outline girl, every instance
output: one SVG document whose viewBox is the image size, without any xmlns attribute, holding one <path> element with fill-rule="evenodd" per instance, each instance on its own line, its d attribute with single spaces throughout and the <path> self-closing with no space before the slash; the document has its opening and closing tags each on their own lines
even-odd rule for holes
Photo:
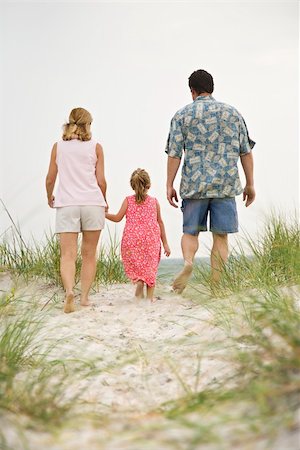
<svg viewBox="0 0 300 450">
<path fill-rule="evenodd" d="M 104 173 L 104 161 L 103 150 L 100 144 L 91 139 L 91 133 L 90 128 L 92 120 L 91 114 L 83 108 L 76 108 L 71 111 L 68 123 L 64 125 L 62 140 L 53 146 L 48 174 L 46 180 L 46 187 L 48 199 L 48 206 L 56 208 L 56 231 L 59 235 L 61 256 L 60 263 L 60 269 L 62 280 L 66 293 L 64 309 L 65 314 L 75 311 L 74 302 L 75 266 L 77 254 L 77 245 L 78 233 L 82 231 L 82 240 L 81 251 L 82 257 L 81 280 L 81 296 L 80 305 L 89 306 L 88 294 L 95 277 L 96 265 L 96 250 L 101 230 L 104 229 L 106 200 L 106 183 Z M 59 175 L 59 183 L 55 198 L 53 192 L 57 174 Z"/>
<path fill-rule="evenodd" d="M 116 214 L 110 214 L 106 213 L 106 218 L 114 222 L 120 222 L 126 213 L 126 221 L 121 244 L 121 254 L 126 274 L 133 282 L 137 284 L 135 295 L 139 300 L 144 297 L 143 291 L 145 283 L 147 288 L 147 299 L 154 301 L 154 290 L 158 265 L 160 260 L 161 248 L 160 240 L 162 241 L 165 255 L 169 256 L 170 252 L 160 211 L 160 207 L 156 199 L 147 195 L 150 185 L 150 179 L 148 173 L 142 169 L 138 169 L 133 172 L 130 181 L 131 186 L 136 194 L 125 198 L 118 213 Z"/>
</svg>

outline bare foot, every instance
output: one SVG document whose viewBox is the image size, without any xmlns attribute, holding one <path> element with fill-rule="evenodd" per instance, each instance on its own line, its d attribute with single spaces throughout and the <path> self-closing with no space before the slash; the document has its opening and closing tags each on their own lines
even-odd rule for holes
<svg viewBox="0 0 300 450">
<path fill-rule="evenodd" d="M 70 313 L 75 311 L 74 298 L 74 293 L 72 292 L 68 294 L 67 294 L 65 298 L 64 308 L 64 312 L 66 313 Z"/>
<path fill-rule="evenodd" d="M 89 300 L 87 299 L 81 299 L 80 302 L 80 306 L 85 306 L 83 307 L 90 306 L 91 306 L 91 304 Z"/>
<path fill-rule="evenodd" d="M 193 268 L 192 264 L 185 264 L 184 268 L 183 269 L 177 276 L 174 280 L 173 283 L 173 288 L 174 292 L 181 294 L 185 288 L 192 273 L 193 269 Z"/>
<path fill-rule="evenodd" d="M 135 293 L 135 297 L 138 299 L 143 299 L 144 297 L 143 289 L 144 287 L 144 282 L 142 281 L 138 281 L 137 284 Z"/>
</svg>

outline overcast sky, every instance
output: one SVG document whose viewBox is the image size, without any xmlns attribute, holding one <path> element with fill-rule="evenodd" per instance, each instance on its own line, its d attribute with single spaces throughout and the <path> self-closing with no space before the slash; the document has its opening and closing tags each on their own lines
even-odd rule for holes
<svg viewBox="0 0 300 450">
<path fill-rule="evenodd" d="M 299 203 L 298 116 L 298 1 L 270 2 L 95 2 L 24 2 L 5 2 L 1 4 L 1 179 L 1 196 L 26 237 L 32 234 L 38 239 L 54 224 L 55 213 L 47 205 L 44 182 L 53 143 L 61 138 L 61 127 L 73 107 L 83 106 L 93 114 L 93 136 L 104 147 L 110 211 L 116 212 L 125 196 L 132 195 L 128 180 L 134 168 L 143 167 L 149 172 L 152 182 L 151 194 L 159 199 L 173 256 L 180 256 L 181 212 L 170 207 L 165 199 L 166 161 L 164 150 L 171 118 L 176 111 L 191 101 L 187 78 L 196 69 L 205 69 L 213 75 L 215 83 L 214 97 L 218 100 L 234 105 L 245 117 L 251 138 L 257 142 L 254 150 L 257 199 L 254 205 L 246 210 L 239 196 L 238 207 L 241 227 L 252 235 L 262 226 L 263 219 L 273 208 L 289 213 L 295 210 Z M 209 233 L 204 233 L 198 256 L 208 255 Z M 2 209 L 0 215 L 0 233 L 10 225 Z M 120 237 L 123 223 L 116 230 Z M 114 224 L 110 223 L 109 228 L 114 232 Z M 107 229 L 103 237 L 107 240 Z"/>
</svg>

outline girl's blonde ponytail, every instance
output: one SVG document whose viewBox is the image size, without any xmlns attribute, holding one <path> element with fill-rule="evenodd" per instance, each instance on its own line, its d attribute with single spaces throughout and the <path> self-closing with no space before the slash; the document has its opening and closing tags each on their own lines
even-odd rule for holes
<svg viewBox="0 0 300 450">
<path fill-rule="evenodd" d="M 144 202 L 146 198 L 147 192 L 151 185 L 150 178 L 147 172 L 143 169 L 138 168 L 132 173 L 130 181 L 130 184 L 132 188 L 135 192 L 136 203 L 140 204 Z"/>
</svg>

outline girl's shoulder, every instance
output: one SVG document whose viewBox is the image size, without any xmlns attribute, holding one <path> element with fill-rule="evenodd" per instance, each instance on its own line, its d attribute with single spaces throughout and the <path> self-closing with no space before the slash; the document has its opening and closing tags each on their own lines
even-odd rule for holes
<svg viewBox="0 0 300 450">
<path fill-rule="evenodd" d="M 128 195 L 130 196 L 126 196 L 125 199 L 126 199 L 128 203 L 135 203 L 135 195 Z"/>
<path fill-rule="evenodd" d="M 152 196 L 147 195 L 149 196 L 148 197 L 152 203 L 156 203 L 157 205 L 158 201 L 157 198 Z"/>
</svg>

